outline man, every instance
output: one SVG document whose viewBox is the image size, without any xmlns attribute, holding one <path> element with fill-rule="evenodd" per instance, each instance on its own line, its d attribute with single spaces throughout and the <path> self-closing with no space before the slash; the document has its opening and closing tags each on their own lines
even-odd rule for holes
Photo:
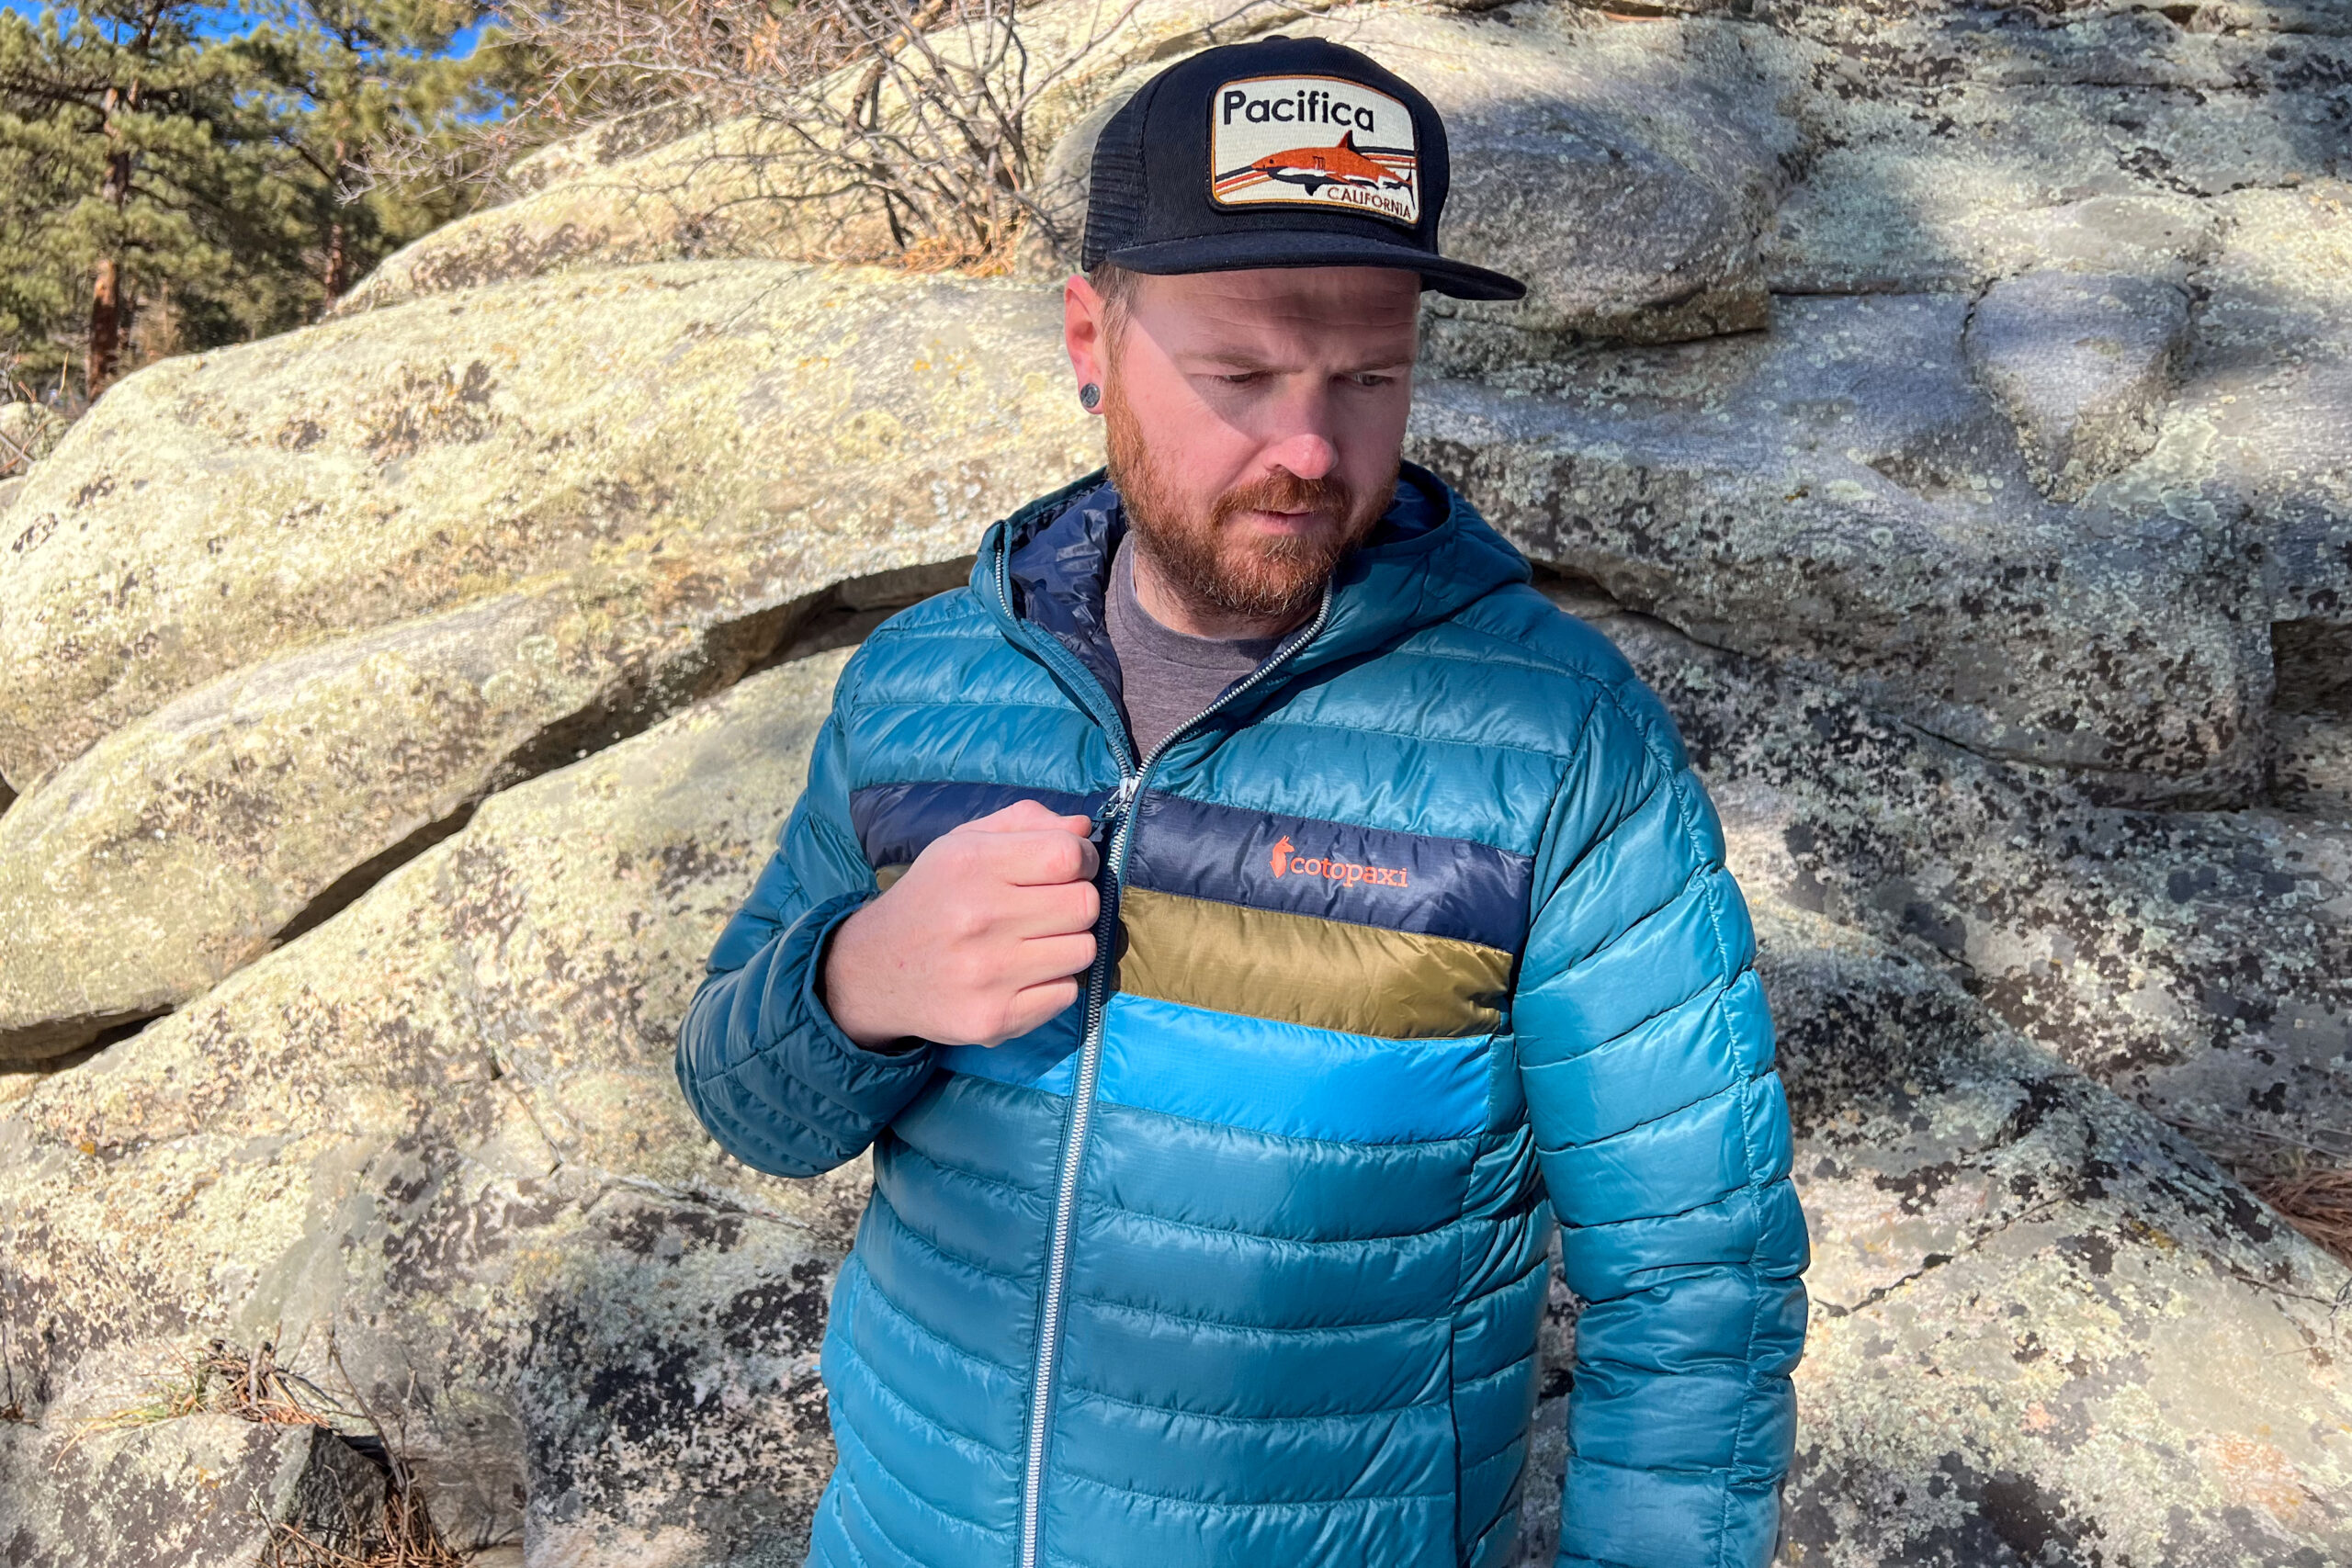
<svg viewBox="0 0 2352 1568">
<path fill-rule="evenodd" d="M 713 1135 L 757 1168 L 808 1177 L 873 1148 L 875 1190 L 835 1289 L 822 1359 L 840 1462 L 816 1514 L 808 1562 L 829 1568 L 1500 1564 L 1513 1553 L 1555 1210 L 1579 1319 L 1560 1562 L 1646 1568 L 1758 1568 L 1772 1556 L 1803 1327 L 1805 1243 L 1751 932 L 1712 809 L 1665 714 L 1611 646 L 1533 591 L 1526 563 L 1433 475 L 1400 463 L 1419 289 L 1515 299 L 1512 280 L 1440 256 L 1434 240 L 1448 175 L 1443 128 L 1422 96 L 1360 54 L 1318 40 L 1280 39 L 1204 51 L 1159 74 L 1106 125 L 1095 152 L 1083 277 L 1067 285 L 1067 337 L 1083 402 L 1105 417 L 1111 465 L 989 529 L 967 587 L 895 616 L 850 661 L 780 850 L 718 945 L 680 1035 L 679 1078 Z"/>
</svg>

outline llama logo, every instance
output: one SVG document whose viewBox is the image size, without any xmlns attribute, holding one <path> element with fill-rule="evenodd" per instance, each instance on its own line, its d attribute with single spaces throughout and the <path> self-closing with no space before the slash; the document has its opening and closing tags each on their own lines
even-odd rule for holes
<svg viewBox="0 0 2352 1568">
<path fill-rule="evenodd" d="M 1307 856 L 1296 854 L 1294 843 L 1284 835 L 1271 847 L 1270 869 L 1276 879 L 1294 874 L 1350 886 L 1360 885 L 1409 887 L 1409 869 L 1406 867 L 1385 867 L 1329 856 Z"/>
</svg>

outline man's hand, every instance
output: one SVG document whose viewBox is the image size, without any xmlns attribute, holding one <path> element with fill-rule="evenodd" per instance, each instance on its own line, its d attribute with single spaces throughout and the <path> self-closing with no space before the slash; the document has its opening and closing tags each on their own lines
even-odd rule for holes
<svg viewBox="0 0 2352 1568">
<path fill-rule="evenodd" d="M 894 886 L 842 924 L 831 937 L 821 977 L 825 1004 L 849 1039 L 871 1048 L 910 1035 L 945 1044 L 994 1045 L 1039 1027 L 1079 998 L 1081 975 L 1095 960 L 1099 895 L 1092 883 L 1098 863 L 1088 817 L 1060 817 L 1037 801 L 1023 801 L 949 831 L 924 849 Z"/>
</svg>

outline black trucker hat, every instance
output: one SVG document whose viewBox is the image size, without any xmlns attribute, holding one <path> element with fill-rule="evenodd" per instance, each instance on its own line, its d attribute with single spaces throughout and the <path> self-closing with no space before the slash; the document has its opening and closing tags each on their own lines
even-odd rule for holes
<svg viewBox="0 0 2352 1568">
<path fill-rule="evenodd" d="M 1356 51 L 1323 39 L 1278 37 L 1204 50 L 1154 76 L 1103 125 L 1095 147 L 1081 260 L 1088 270 L 1105 260 L 1136 273 L 1165 275 L 1282 266 L 1365 265 L 1418 271 L 1425 288 L 1468 299 L 1517 299 L 1526 289 L 1516 278 L 1440 255 L 1436 236 L 1449 177 L 1445 130 L 1433 106 L 1414 87 Z"/>
</svg>

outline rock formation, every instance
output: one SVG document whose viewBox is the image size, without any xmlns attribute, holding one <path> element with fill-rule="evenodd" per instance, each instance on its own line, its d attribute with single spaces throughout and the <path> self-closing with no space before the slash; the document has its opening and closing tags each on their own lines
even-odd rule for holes
<svg viewBox="0 0 2352 1568">
<path fill-rule="evenodd" d="M 28 465 L 39 461 L 53 450 L 68 427 L 68 422 L 43 404 L 17 401 L 0 402 L 0 473 L 22 477 Z"/>
<path fill-rule="evenodd" d="M 192 1327 L 323 1366 L 328 1338 L 363 1398 L 399 1416 L 442 1529 L 467 1542 L 522 1539 L 541 1561 L 694 1565 L 800 1529 L 827 1464 L 814 1359 L 830 1268 L 846 1247 L 862 1191 L 854 1171 L 808 1184 L 775 1181 L 733 1165 L 704 1135 L 676 1090 L 667 1047 L 714 933 L 765 858 L 797 788 L 842 655 L 833 652 L 762 671 L 645 733 L 489 798 L 462 829 L 393 872 L 340 916 L 234 975 L 195 1002 L 29 1089 L 0 1131 L 0 1213 L 7 1215 L 7 1299 L 51 1439 L 128 1403 L 126 1362 L 165 1360 Z M 53 1484 L 28 1457 L 0 1474 L 1 1517 Z"/>
<path fill-rule="evenodd" d="M 1081 416 L 1033 351 L 1059 318 L 1050 297 L 1001 284 L 824 273 L 764 263 L 564 275 L 160 365 L 105 399 L 6 513 L 13 553 L 0 592 L 0 654 L 17 676 L 0 698 L 0 771 L 27 799 L 0 821 L 0 1061 L 51 1055 L 187 1000 L 380 873 L 383 855 L 421 850 L 485 793 L 640 728 L 780 650 L 820 605 L 905 603 L 958 579 L 951 564 L 996 513 L 1093 463 Z"/>
<path fill-rule="evenodd" d="M 1350 40 L 1424 85 L 1455 127 L 1451 249 L 1532 278 L 1523 308 L 1430 306 L 1412 453 L 1452 476 L 1658 688 L 1709 780 L 1757 919 L 1797 1127 L 1815 1300 L 1782 1561 L 1795 1564 L 2319 1564 L 2352 1559 L 2352 1273 L 2256 1194 L 2352 1162 L 2352 12 L 2323 4 L 1758 4 L 1220 6 L 1148 0 L 1040 105 L 1041 200 L 1068 216 L 1102 115 L 1168 57 L 1277 27 Z M 733 1167 L 697 1131 L 670 1080 L 671 1033 L 709 946 L 788 811 L 842 645 L 893 608 L 957 581 L 982 524 L 1097 460 L 1060 365 L 1054 247 L 1039 231 L 997 279 L 820 265 L 874 249 L 854 209 L 813 214 L 759 126 L 687 108 L 542 153 L 519 195 L 395 256 L 327 324 L 127 378 L 0 507 L 0 1551 L 14 1565 L 250 1561 L 250 1530 L 378 1484 L 326 1438 L 204 1416 L 73 1440 L 195 1343 L 264 1343 L 386 1416 L 446 1531 L 536 1567 L 789 1562 L 829 1457 L 812 1357 L 863 1176 L 790 1183 Z M 1522 1559 L 1545 1562 L 1574 1303 L 1560 1294 Z M 200 1548 L 167 1506 L 197 1472 L 236 1474 L 249 1496 Z M 1038 58 L 1091 30 L 1083 6 L 1038 11 Z"/>
<path fill-rule="evenodd" d="M 41 1455 L 26 1432 L 0 1429 L 0 1462 L 9 1469 L 10 1534 L 5 1544 L 15 1560 L 73 1568 L 241 1568 L 267 1560 L 274 1540 L 288 1529 L 312 1540 L 326 1540 L 379 1513 L 387 1484 L 384 1472 L 371 1458 L 322 1425 L 255 1423 L 227 1413 L 201 1412 L 89 1436 L 74 1454 L 81 1472 L 78 1485 L 39 1485 Z"/>
</svg>

